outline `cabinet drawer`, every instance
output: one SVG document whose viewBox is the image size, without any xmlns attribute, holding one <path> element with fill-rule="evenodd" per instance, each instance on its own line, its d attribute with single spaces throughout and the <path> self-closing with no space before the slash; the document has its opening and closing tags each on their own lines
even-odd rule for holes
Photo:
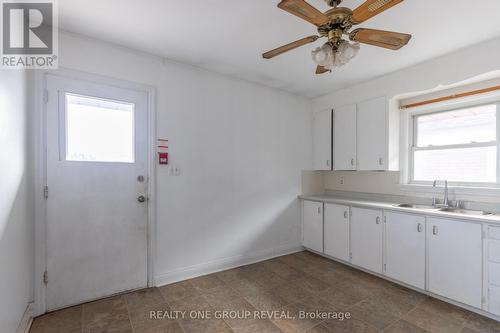
<svg viewBox="0 0 500 333">
<path fill-rule="evenodd" d="M 490 312 L 496 315 L 500 315 L 500 287 L 493 286 L 489 286 L 488 291 L 489 301 L 489 312 Z"/>
<path fill-rule="evenodd" d="M 500 240 L 500 227 L 488 226 L 488 237 L 492 239 L 495 239 Z"/>
<path fill-rule="evenodd" d="M 489 240 L 488 243 L 488 261 L 490 261 L 500 263 L 500 241 L 494 240 Z"/>
<path fill-rule="evenodd" d="M 492 284 L 496 285 L 500 287 L 500 264 L 498 263 L 494 263 L 490 262 L 489 264 L 488 262 L 488 280 L 490 284 Z"/>
</svg>

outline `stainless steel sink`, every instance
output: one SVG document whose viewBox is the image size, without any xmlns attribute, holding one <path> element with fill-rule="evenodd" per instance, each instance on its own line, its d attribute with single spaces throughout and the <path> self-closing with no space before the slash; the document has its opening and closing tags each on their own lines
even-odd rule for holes
<svg viewBox="0 0 500 333">
<path fill-rule="evenodd" d="M 479 210 L 471 210 L 459 208 L 451 207 L 444 207 L 439 209 L 439 211 L 465 215 L 485 216 L 486 215 L 493 215 L 492 213 Z"/>
<path fill-rule="evenodd" d="M 421 209 L 428 210 L 433 209 L 437 209 L 436 207 L 431 205 L 413 204 L 398 204 L 394 206 L 396 207 L 405 208 Z"/>
</svg>

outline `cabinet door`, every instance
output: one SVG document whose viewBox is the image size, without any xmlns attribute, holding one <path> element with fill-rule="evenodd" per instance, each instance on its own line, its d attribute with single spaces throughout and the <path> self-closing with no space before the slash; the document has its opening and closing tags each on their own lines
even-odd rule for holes
<svg viewBox="0 0 500 333">
<path fill-rule="evenodd" d="M 352 263 L 356 265 L 377 273 L 382 273 L 383 245 L 383 234 L 382 211 L 369 209 L 355 208 L 353 206 L 352 210 L 351 223 L 351 247 Z"/>
<path fill-rule="evenodd" d="M 335 170 L 356 170 L 356 117 L 357 109 L 356 105 L 350 105 L 335 109 L 335 119 L 334 121 L 335 125 L 334 138 Z"/>
<path fill-rule="evenodd" d="M 317 202 L 307 201 L 303 201 L 303 246 L 318 252 L 323 252 L 323 203 Z"/>
<path fill-rule="evenodd" d="M 340 260 L 349 261 L 349 207 L 347 206 L 325 203 L 324 212 L 324 253 Z"/>
<path fill-rule="evenodd" d="M 387 137 L 388 133 L 387 107 L 386 98 L 384 97 L 363 102 L 358 104 L 357 125 L 358 142 L 357 148 L 358 170 L 386 170 L 387 166 L 388 146 L 388 141 Z"/>
<path fill-rule="evenodd" d="M 332 111 L 329 110 L 316 113 L 314 117 L 313 138 L 313 164 L 314 170 L 332 170 Z"/>
<path fill-rule="evenodd" d="M 428 290 L 434 293 L 480 309 L 482 305 L 482 229 L 480 224 L 471 223 L 447 219 L 427 218 L 428 265 Z"/>
<path fill-rule="evenodd" d="M 389 212 L 385 214 L 385 244 L 386 254 L 384 267 L 386 276 L 413 286 L 423 289 L 425 289 L 425 217 L 421 216 Z"/>
<path fill-rule="evenodd" d="M 488 285 L 488 298 L 489 304 L 488 311 L 498 316 L 500 315 L 500 287 L 492 285 Z"/>
</svg>

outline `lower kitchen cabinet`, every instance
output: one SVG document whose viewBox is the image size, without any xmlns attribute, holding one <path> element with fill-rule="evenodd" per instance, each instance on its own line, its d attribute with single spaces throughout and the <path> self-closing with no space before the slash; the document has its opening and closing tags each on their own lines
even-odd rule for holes
<svg viewBox="0 0 500 333">
<path fill-rule="evenodd" d="M 324 212 L 324 253 L 332 257 L 345 261 L 349 261 L 349 206 L 325 203 Z"/>
<path fill-rule="evenodd" d="M 428 266 L 428 291 L 477 308 L 482 308 L 482 224 L 471 223 L 462 221 L 447 219 L 427 217 Z"/>
<path fill-rule="evenodd" d="M 386 254 L 384 267 L 385 275 L 391 278 L 425 290 L 425 242 L 426 235 L 425 230 L 425 217 L 423 216 L 391 212 L 387 212 L 384 217 L 385 225 L 385 248 Z"/>
<path fill-rule="evenodd" d="M 319 252 L 323 252 L 323 202 L 303 201 L 302 218 L 302 226 L 303 246 L 312 250 Z"/>
<path fill-rule="evenodd" d="M 485 266 L 485 274 L 484 278 L 486 297 L 485 311 L 486 310 L 500 317 L 500 226 L 485 226 L 487 237 L 485 240 L 484 254 L 485 258 L 484 262 Z"/>
<path fill-rule="evenodd" d="M 351 262 L 355 265 L 377 273 L 382 273 L 383 257 L 383 235 L 382 212 L 381 210 L 368 209 L 352 207 L 351 226 Z"/>
</svg>

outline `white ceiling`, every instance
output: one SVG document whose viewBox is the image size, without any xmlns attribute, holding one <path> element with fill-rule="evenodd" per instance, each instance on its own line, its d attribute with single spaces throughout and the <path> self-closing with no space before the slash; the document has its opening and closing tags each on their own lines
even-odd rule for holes
<svg viewBox="0 0 500 333">
<path fill-rule="evenodd" d="M 141 50 L 174 60 L 310 97 L 316 97 L 462 48 L 500 36 L 500 25 L 497 20 L 500 9 L 500 0 L 467 1 L 463 0 L 443 0 L 435 1 L 407 0 L 359 26 L 414 34 L 410 44 L 398 52 L 363 45 L 359 56 L 347 65 L 331 74 L 319 76 L 314 74 L 315 66 L 310 57 L 310 50 L 326 41 L 322 38 L 316 42 L 270 60 L 262 60 L 261 53 L 316 32 L 314 26 L 277 8 L 277 0 L 59 0 L 60 25 L 62 29 Z M 344 0 L 343 5 L 353 9 L 361 4 L 364 0 Z M 311 4 L 323 11 L 329 9 L 322 0 L 308 0 Z"/>
</svg>

